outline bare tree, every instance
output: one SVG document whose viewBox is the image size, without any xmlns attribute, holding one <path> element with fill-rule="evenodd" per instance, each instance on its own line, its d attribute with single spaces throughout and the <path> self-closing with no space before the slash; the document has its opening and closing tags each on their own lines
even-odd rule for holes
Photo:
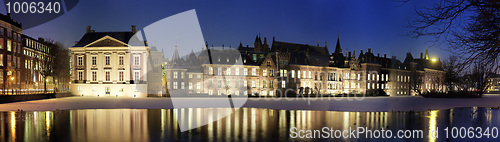
<svg viewBox="0 0 500 142">
<path fill-rule="evenodd" d="M 69 77 L 69 62 L 70 58 L 69 54 L 69 50 L 65 48 L 64 47 L 61 43 L 56 42 L 53 40 L 50 39 L 45 41 L 50 45 L 50 50 L 49 54 L 50 56 L 43 61 L 43 66 L 41 72 L 41 74 L 44 79 L 44 92 L 47 92 L 46 81 L 47 77 L 51 76 L 53 79 L 56 88 L 53 89 L 58 90 L 58 86 L 60 86 L 62 81 L 62 85 L 63 84 L 69 83 L 70 78 Z"/>
<path fill-rule="evenodd" d="M 458 63 L 459 65 L 459 60 L 457 56 L 451 56 L 443 62 L 443 69 L 446 73 L 445 80 L 445 82 L 447 86 L 447 90 L 450 91 L 455 91 L 455 85 L 458 83 L 461 69 L 459 68 Z"/>
<path fill-rule="evenodd" d="M 489 86 L 488 85 L 490 84 L 488 80 L 495 74 L 491 72 L 491 66 L 485 66 L 484 63 L 478 62 L 479 63 L 475 63 L 472 69 L 470 79 L 471 84 L 469 85 L 472 86 L 478 94 L 483 94 Z"/>
<path fill-rule="evenodd" d="M 411 30 L 408 35 L 415 38 L 422 36 L 432 36 L 436 37 L 437 41 L 442 41 L 448 44 L 452 52 L 456 53 L 459 57 L 463 57 L 461 63 L 457 65 L 468 67 L 473 63 L 478 62 L 490 66 L 494 66 L 496 71 L 499 68 L 498 63 L 500 59 L 500 1 L 496 0 L 440 0 L 433 4 L 432 7 L 428 7 L 421 10 L 416 10 L 417 17 L 414 20 L 410 21 L 408 26 Z M 403 2 L 407 2 L 410 0 L 400 0 Z"/>
<path fill-rule="evenodd" d="M 70 77 L 70 73 L 69 75 L 70 70 L 69 63 L 70 59 L 69 50 L 59 43 L 55 43 L 52 49 L 51 54 L 54 59 L 52 68 L 53 70 L 53 76 L 56 86 L 56 90 L 59 90 L 59 86 L 67 86 L 69 85 Z"/>
</svg>

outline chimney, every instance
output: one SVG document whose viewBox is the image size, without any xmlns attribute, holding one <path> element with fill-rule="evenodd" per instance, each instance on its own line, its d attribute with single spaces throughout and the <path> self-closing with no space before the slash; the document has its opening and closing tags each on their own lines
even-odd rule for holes
<svg viewBox="0 0 500 142">
<path fill-rule="evenodd" d="M 222 50 L 224 50 L 224 43 L 222 46 Z"/>
<path fill-rule="evenodd" d="M 361 54 L 363 54 L 363 50 L 361 50 Z"/>
<path fill-rule="evenodd" d="M 348 52 L 348 58 L 351 58 L 351 52 Z"/>
<path fill-rule="evenodd" d="M 135 33 L 137 32 L 136 25 L 132 25 L 131 28 L 132 26 L 132 32 Z"/>
<path fill-rule="evenodd" d="M 273 36 L 273 44 L 275 41 L 275 36 Z"/>
<path fill-rule="evenodd" d="M 384 58 L 387 58 L 386 54 L 384 54 Z"/>
<path fill-rule="evenodd" d="M 44 42 L 45 42 L 43 38 L 39 37 L 38 40 L 38 41 L 43 43 Z"/>
<path fill-rule="evenodd" d="M 88 33 L 92 31 L 91 28 L 91 26 L 87 26 L 86 28 L 86 32 L 84 33 Z"/>
<path fill-rule="evenodd" d="M 377 53 L 377 57 L 380 57 L 380 53 Z"/>
<path fill-rule="evenodd" d="M 423 53 L 421 51 L 420 58 L 421 59 L 423 59 Z"/>
<path fill-rule="evenodd" d="M 371 48 L 368 48 L 368 53 L 371 53 Z"/>
</svg>

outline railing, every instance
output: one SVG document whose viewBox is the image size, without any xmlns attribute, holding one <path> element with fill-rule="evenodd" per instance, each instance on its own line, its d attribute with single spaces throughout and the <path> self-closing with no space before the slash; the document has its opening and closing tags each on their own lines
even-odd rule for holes
<svg viewBox="0 0 500 142">
<path fill-rule="evenodd" d="M 45 89 L 0 89 L 0 95 L 21 95 L 38 94 L 44 94 L 55 93 L 55 90 L 53 89 L 47 89 L 45 93 Z"/>
</svg>

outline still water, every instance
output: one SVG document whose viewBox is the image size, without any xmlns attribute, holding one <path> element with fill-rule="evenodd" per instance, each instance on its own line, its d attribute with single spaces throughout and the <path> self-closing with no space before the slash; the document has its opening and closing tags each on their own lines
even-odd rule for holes
<svg viewBox="0 0 500 142">
<path fill-rule="evenodd" d="M 297 130 L 320 130 L 324 127 L 339 130 L 347 130 L 362 127 L 373 130 L 392 130 L 394 136 L 398 130 L 424 130 L 423 138 L 406 139 L 402 138 L 381 139 L 353 138 L 336 138 L 337 141 L 473 141 L 500 141 L 500 138 L 462 139 L 445 139 L 444 127 L 479 127 L 483 128 L 500 127 L 500 109 L 475 108 L 458 108 L 446 110 L 434 110 L 418 112 L 350 112 L 328 111 L 292 110 L 279 110 L 256 108 L 242 108 L 237 110 L 232 114 L 212 123 L 184 132 L 180 132 L 178 122 L 178 115 L 188 118 L 189 122 L 182 122 L 192 125 L 198 125 L 203 118 L 196 114 L 205 111 L 231 110 L 226 108 L 197 108 L 175 109 L 108 109 L 86 110 L 43 111 L 29 112 L 0 112 L 0 141 L 116 141 L 120 142 L 131 141 L 329 141 L 333 139 L 326 139 L 290 138 L 290 128 L 297 128 Z M 438 127 L 438 138 L 429 137 L 428 131 Z"/>
</svg>

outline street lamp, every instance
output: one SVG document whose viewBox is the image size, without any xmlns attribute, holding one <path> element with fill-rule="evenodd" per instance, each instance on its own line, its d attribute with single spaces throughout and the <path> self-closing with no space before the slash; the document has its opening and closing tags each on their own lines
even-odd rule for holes
<svg viewBox="0 0 500 142">
<path fill-rule="evenodd" d="M 432 58 L 431 60 L 432 62 L 436 62 L 436 58 Z"/>
<path fill-rule="evenodd" d="M 11 87 L 12 91 L 12 95 L 14 95 L 14 81 L 13 83 L 14 77 L 9 78 L 11 79 L 11 83 L 12 89 Z"/>
</svg>

